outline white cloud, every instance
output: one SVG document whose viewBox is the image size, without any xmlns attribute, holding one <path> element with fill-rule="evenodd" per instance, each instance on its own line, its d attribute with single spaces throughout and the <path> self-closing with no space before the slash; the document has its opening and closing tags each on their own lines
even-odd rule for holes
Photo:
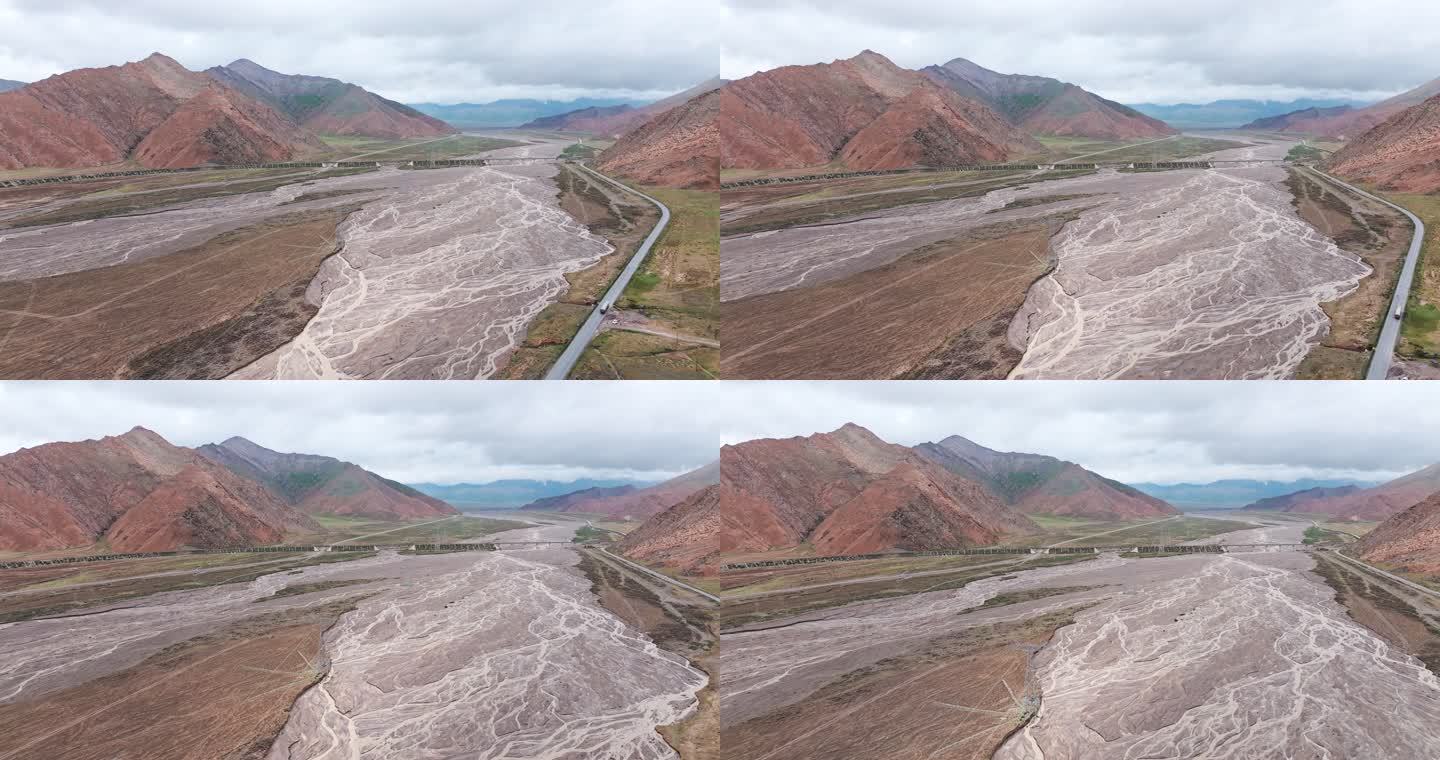
<svg viewBox="0 0 1440 760">
<path fill-rule="evenodd" d="M 937 3 L 932 0 L 837 0 L 821 3 L 804 0 L 722 0 L 722 76 L 736 78 L 779 65 L 813 63 L 849 57 L 867 47 L 886 55 L 902 66 L 917 68 L 962 57 L 1001 72 L 1047 75 L 1076 83 L 1121 102 L 1203 102 L 1224 98 L 1291 99 L 1301 97 L 1377 98 L 1411 88 L 1440 75 L 1440 60 L 1435 59 L 1435 29 L 1440 28 L 1440 4 L 1398 0 L 1213 0 L 1203 3 L 1136 3 L 1131 0 L 1011 0 L 982 3 Z"/>
<path fill-rule="evenodd" d="M 250 0 L 244 3 L 196 3 L 183 0 L 0 0 L 0 78 L 32 81 L 75 68 L 114 65 L 162 51 L 194 70 L 224 64 L 243 57 L 282 72 L 330 76 L 354 82 L 390 98 L 406 102 L 479 102 L 512 97 L 567 99 L 584 96 L 658 97 L 680 91 L 715 75 L 718 59 L 715 3 L 672 3 L 661 0 L 549 0 L 456 2 L 452 0 L 408 0 L 402 3 L 367 0 Z"/>
<path fill-rule="evenodd" d="M 718 457 L 717 418 L 704 412 L 713 408 L 704 383 L 545 383 L 377 382 L 356 383 L 82 382 L 0 382 L 0 453 L 57 440 L 81 440 L 120 434 L 137 425 L 152 429 L 177 445 L 196 446 L 239 435 L 276 450 L 337 456 L 403 482 L 483 482 L 506 478 L 569 480 L 584 477 L 629 477 L 658 480 L 704 465 Z"/>
</svg>

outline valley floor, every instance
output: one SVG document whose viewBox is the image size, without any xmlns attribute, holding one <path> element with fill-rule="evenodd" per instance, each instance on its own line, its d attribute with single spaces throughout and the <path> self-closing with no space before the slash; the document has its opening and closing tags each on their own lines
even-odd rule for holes
<svg viewBox="0 0 1440 760">
<path fill-rule="evenodd" d="M 722 192 L 722 302 L 727 332 L 721 372 L 731 378 L 884 378 L 1235 379 L 1362 376 L 1406 242 L 1393 213 L 1326 188 L 1319 179 L 1276 165 L 1296 143 L 1288 138 L 1246 134 L 1227 136 L 1244 144 L 1189 158 L 1241 162 L 1203 170 L 1054 169 L 1029 172 L 917 173 L 731 188 Z M 1209 136 L 1186 137 L 1202 146 Z M 1094 156 L 1108 161 L 1123 152 Z"/>
<path fill-rule="evenodd" d="M 0 758 L 106 758 L 132 755 L 142 747 L 146 758 L 389 758 L 393 757 L 562 758 L 675 758 L 667 736 L 686 748 L 703 742 L 704 728 L 696 728 L 698 696 L 710 678 L 687 659 L 704 657 L 704 614 L 694 613 L 695 638 L 669 630 L 664 612 L 642 624 L 605 609 L 616 601 L 607 590 L 630 581 L 597 582 L 582 569 L 590 562 L 573 548 L 411 555 L 390 552 L 319 564 L 302 562 L 260 567 L 253 561 L 213 560 L 193 570 L 250 576 L 98 600 L 79 614 L 37 617 L 0 626 Z M 582 521 L 546 519 L 493 535 L 498 539 L 568 541 Z M 117 573 L 121 585 L 165 580 L 193 569 L 188 565 Z M 675 606 L 657 595 L 651 608 Z"/>
<path fill-rule="evenodd" d="M 584 303 L 592 287 L 584 275 L 625 244 L 654 215 L 636 217 L 633 224 L 588 227 L 578 203 L 566 206 L 555 185 L 570 175 L 552 162 L 419 170 L 392 168 L 216 170 L 0 189 L 0 378 L 481 379 L 505 373 L 537 318 L 565 299 Z M 377 161 L 481 150 L 483 156 L 554 159 L 573 143 L 570 139 L 510 135 L 508 140 L 466 136 L 422 146 L 366 143 L 335 146 L 339 152 L 373 153 Z M 544 357 L 520 357 L 543 373 Z M 588 277 L 598 283 L 614 278 L 599 270 Z"/>
<path fill-rule="evenodd" d="M 1435 673 L 1436 605 L 1394 596 L 1329 552 L 1264 551 L 1146 558 L 1108 555 L 1046 568 L 1020 565 L 954 586 L 901 588 L 891 567 L 892 594 L 872 597 L 862 579 L 851 578 L 852 599 L 823 609 L 803 609 L 809 585 L 775 590 L 776 617 L 732 619 L 732 603 L 724 605 L 722 738 L 730 754 L 741 759 L 834 757 L 843 746 L 895 758 L 957 757 L 1020 760 L 1071 758 L 1415 758 L 1440 752 L 1440 680 Z M 1255 524 L 1222 536 L 1223 541 L 1298 542 L 1309 522 L 1264 516 L 1235 518 Z"/>
</svg>

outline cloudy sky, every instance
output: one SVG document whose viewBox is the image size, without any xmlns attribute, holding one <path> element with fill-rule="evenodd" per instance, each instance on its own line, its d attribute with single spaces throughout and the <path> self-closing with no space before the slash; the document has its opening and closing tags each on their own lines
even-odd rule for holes
<svg viewBox="0 0 1440 760">
<path fill-rule="evenodd" d="M 33 81 L 74 68 L 114 65 L 162 51 L 194 70 L 248 58 L 281 72 L 330 76 L 354 82 L 400 102 L 485 102 L 502 98 L 570 99 L 584 96 L 650 99 L 672 94 L 716 75 L 718 7 L 714 0 L 678 4 L 661 0 L 470 0 L 404 0 L 259 0 L 207 2 L 171 0 L 0 0 L 0 78 Z"/>
<path fill-rule="evenodd" d="M 732 79 L 781 65 L 814 63 L 849 57 L 868 47 L 906 67 L 917 68 L 963 57 L 1000 72 L 1045 75 L 1071 81 L 1120 102 L 1206 102 L 1221 98 L 1290 99 L 1302 97 L 1347 97 L 1377 100 L 1440 76 L 1440 59 L 1435 55 L 1440 37 L 1440 3 L 1417 0 L 1207 0 L 1203 2 L 1167 2 L 1124 0 L 1021 0 L 949 2 L 930 0 L 721 0 L 723 9 L 721 75 Z"/>
<path fill-rule="evenodd" d="M 1161 382 L 1040 382 L 1028 383 L 985 382 L 793 383 L 726 383 L 721 439 L 728 444 L 759 437 L 785 437 L 832 430 L 849 421 L 861 424 L 890 442 L 911 445 L 957 434 L 993 449 L 1046 454 L 1073 461 L 1110 477 L 1127 482 L 1207 482 L 1225 478 L 1290 479 L 1322 477 L 1386 480 L 1440 461 L 1440 383 Z"/>
<path fill-rule="evenodd" d="M 407 482 L 486 482 L 510 477 L 569 481 L 586 476 L 661 480 L 714 461 L 719 454 L 714 416 L 701 423 L 688 422 L 693 412 L 711 406 L 704 393 L 713 384 L 661 383 L 434 383 L 414 382 L 319 383 L 9 382 L 0 385 L 0 454 L 50 441 L 90 439 L 121 434 L 138 425 L 153 429 L 173 443 L 192 447 L 238 435 L 275 450 L 327 455 L 353 462 L 391 478 Z"/>
</svg>

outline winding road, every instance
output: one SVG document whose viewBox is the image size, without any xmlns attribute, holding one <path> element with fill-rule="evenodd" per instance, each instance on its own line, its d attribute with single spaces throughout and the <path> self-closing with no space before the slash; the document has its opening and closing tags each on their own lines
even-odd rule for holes
<svg viewBox="0 0 1440 760">
<path fill-rule="evenodd" d="M 1392 298 L 1390 308 L 1383 323 L 1369 368 L 1365 380 L 1383 380 L 1387 377 L 1393 358 L 1403 320 L 1393 317 L 1405 308 L 1424 239 L 1425 231 L 1424 223 L 1416 216 L 1405 208 L 1342 181 L 1326 173 L 1313 169 L 1309 169 L 1322 177 L 1359 195 L 1398 210 L 1414 224 L 1414 234 Z"/>
<path fill-rule="evenodd" d="M 597 334 L 606 312 L 606 304 L 613 304 L 621 295 L 655 243 L 667 228 L 671 215 L 670 210 L 662 202 L 595 171 L 584 165 L 576 164 L 581 170 L 616 187 L 643 198 L 661 210 L 660 220 L 592 311 L 569 344 L 545 376 L 545 380 L 562 380 L 567 378 L 585 349 Z"/>
</svg>

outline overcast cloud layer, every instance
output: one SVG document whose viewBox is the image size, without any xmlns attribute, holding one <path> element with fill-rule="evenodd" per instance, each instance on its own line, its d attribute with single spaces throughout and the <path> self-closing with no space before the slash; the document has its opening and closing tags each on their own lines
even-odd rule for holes
<svg viewBox="0 0 1440 760">
<path fill-rule="evenodd" d="M 1440 76 L 1440 3 L 1415 0 L 1208 0 L 1204 2 L 1165 2 L 1125 0 L 1023 0 L 943 2 L 932 0 L 720 0 L 723 10 L 721 74 L 731 79 L 783 65 L 826 62 L 870 48 L 911 69 L 963 57 L 1000 72 L 1054 76 L 1121 102 L 1198 103 L 1227 98 L 1288 100 L 1303 97 L 1346 97 L 1377 100 Z"/>
<path fill-rule="evenodd" d="M 329 383 L 280 382 L 244 383 L 176 382 L 9 382 L 0 385 L 0 454 L 47 442 L 83 440 L 121 434 L 137 425 L 152 429 L 175 444 L 193 447 L 238 435 L 275 450 L 326 455 L 345 459 L 401 482 L 487 482 L 511 477 L 569 481 L 585 476 L 661 480 L 712 462 L 719 456 L 714 416 L 698 423 L 690 422 L 693 411 L 711 408 L 712 385 L 677 383 L 483 383 L 399 382 Z"/>
<path fill-rule="evenodd" d="M 329 76 L 356 83 L 401 102 L 484 102 L 504 98 L 569 99 L 584 96 L 659 98 L 716 76 L 719 43 L 716 33 L 719 10 L 714 0 L 677 4 L 660 0 L 471 0 L 408 0 L 399 3 L 374 0 L 261 0 L 206 2 L 181 0 L 0 0 L 0 78 L 33 81 L 74 68 L 115 65 L 160 51 L 197 70 L 245 58 L 285 73 Z"/>
<path fill-rule="evenodd" d="M 890 442 L 911 445 L 959 434 L 992 449 L 1046 454 L 1073 461 L 1112 478 L 1128 482 L 1207 482 L 1228 478 L 1290 480 L 1309 476 L 1386 480 L 1440 461 L 1440 383 L 1046 382 L 726 383 L 723 442 L 734 443 L 759 437 L 785 437 L 832 430 L 849 421 L 865 426 Z"/>
<path fill-rule="evenodd" d="M 76 440 L 119 434 L 138 424 L 151 428 L 180 445 L 195 446 L 240 434 L 272 449 L 336 456 L 405 482 L 483 482 L 510 477 L 563 480 L 592 476 L 660 480 L 715 460 L 719 445 L 764 437 L 808 435 L 856 422 L 895 444 L 913 445 L 958 434 L 990 448 L 1055 455 L 1124 482 L 1206 482 L 1227 478 L 1290 480 L 1305 477 L 1386 480 L 1440 461 L 1440 384 L 1436 383 L 983 382 L 469 383 L 122 383 L 0 382 L 0 453 L 55 440 Z"/>
</svg>

